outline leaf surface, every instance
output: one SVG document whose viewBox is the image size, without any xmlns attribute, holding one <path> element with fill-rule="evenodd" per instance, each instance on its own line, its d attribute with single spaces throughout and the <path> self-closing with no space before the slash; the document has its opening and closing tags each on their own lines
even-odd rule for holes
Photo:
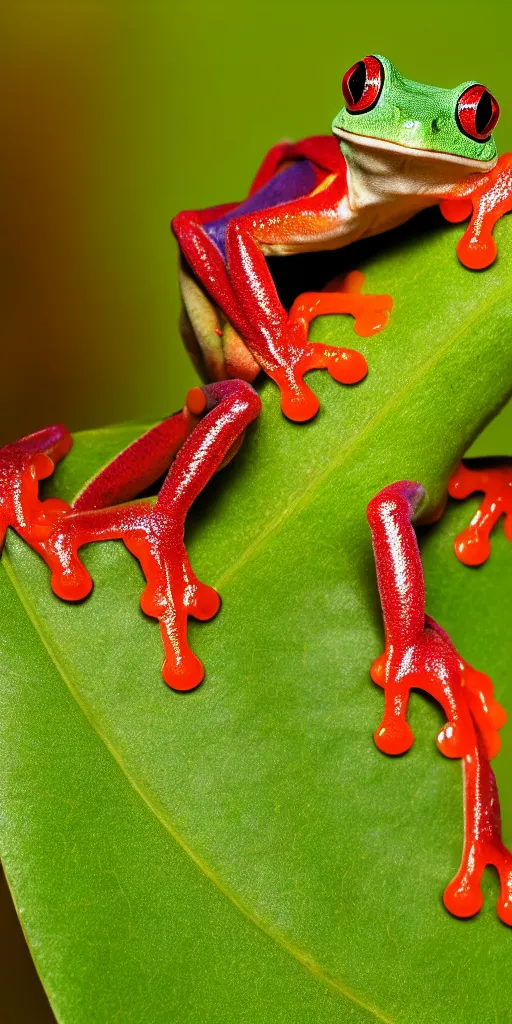
<svg viewBox="0 0 512 1024">
<path fill-rule="evenodd" d="M 300 427 L 283 420 L 273 384 L 262 385 L 263 413 L 234 462 L 213 480 L 194 507 L 188 530 L 190 558 L 200 578 L 219 589 L 224 605 L 215 622 L 190 625 L 191 644 L 208 668 L 205 683 L 191 694 L 174 694 L 162 684 L 159 627 L 137 607 L 142 584 L 139 567 L 119 542 L 90 546 L 83 556 L 96 584 L 93 596 L 78 606 L 64 605 L 50 594 L 46 567 L 12 534 L 0 566 L 2 641 L 0 792 L 3 861 L 31 949 L 60 1024 L 247 1022 L 251 1024 L 364 1024 L 373 1020 L 414 1024 L 512 1021 L 508 968 L 512 935 L 495 917 L 496 880 L 486 879 L 486 904 L 477 920 L 454 921 L 441 907 L 441 893 L 458 868 L 462 838 L 461 765 L 441 758 L 433 741 L 441 719 L 437 709 L 419 695 L 412 699 L 410 721 L 417 738 L 411 753 L 394 761 L 377 752 L 371 737 L 382 710 L 382 693 L 369 682 L 369 664 L 382 648 L 382 629 L 365 507 L 371 496 L 393 479 L 419 479 L 437 504 L 453 467 L 480 429 L 507 398 L 512 377 L 512 222 L 498 225 L 499 262 L 483 275 L 460 268 L 453 253 L 460 228 L 441 227 L 436 217 L 426 217 L 393 237 L 338 255 L 338 267 L 356 265 L 366 272 L 366 290 L 392 293 L 396 304 L 389 327 L 373 339 L 356 340 L 348 318 L 322 318 L 313 325 L 313 338 L 360 348 L 371 366 L 367 380 L 348 390 L 318 372 L 309 378 L 323 405 L 318 418 Z M 491 560 L 477 572 L 461 566 L 450 551 L 454 537 L 477 503 L 451 504 L 441 523 L 423 532 L 429 610 L 448 630 L 464 656 L 494 677 L 499 700 L 512 706 L 509 678 L 512 549 L 498 527 Z M 54 488 L 69 499 L 89 476 L 143 427 L 134 424 L 76 436 L 74 449 L 55 475 Z M 502 790 L 505 839 L 512 843 L 511 728 L 495 765 Z"/>
</svg>

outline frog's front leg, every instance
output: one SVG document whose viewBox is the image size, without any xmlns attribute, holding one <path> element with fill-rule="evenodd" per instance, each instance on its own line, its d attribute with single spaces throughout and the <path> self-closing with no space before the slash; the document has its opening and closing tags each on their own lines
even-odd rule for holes
<svg viewBox="0 0 512 1024">
<path fill-rule="evenodd" d="M 345 175 L 332 174 L 324 187 L 308 196 L 265 210 L 232 217 L 225 229 L 225 262 L 219 247 L 209 238 L 203 226 L 189 213 L 180 214 L 173 222 L 173 227 L 189 265 L 230 323 L 243 338 L 256 362 L 280 386 L 283 413 L 296 421 L 311 419 L 318 409 L 318 400 L 304 382 L 304 374 L 313 369 L 325 367 L 335 379 L 348 384 L 360 379 L 366 372 L 366 363 L 359 357 L 357 374 L 353 364 L 348 370 L 346 354 L 333 346 L 316 345 L 306 342 L 301 325 L 289 318 L 278 297 L 264 254 L 274 251 L 282 254 L 306 248 L 326 248 L 336 240 L 340 225 L 340 204 L 346 192 Z"/>
<path fill-rule="evenodd" d="M 462 757 L 471 747 L 474 726 L 464 686 L 470 677 L 476 694 L 478 689 L 477 674 L 463 662 L 447 636 L 425 612 L 425 587 L 420 555 L 412 522 L 425 497 L 423 488 L 417 483 L 402 481 L 383 489 L 368 505 L 367 514 L 372 534 L 378 584 L 385 625 L 385 651 L 372 666 L 372 679 L 384 687 L 385 707 L 382 721 L 375 733 L 376 746 L 387 754 L 402 754 L 413 744 L 413 736 L 406 719 L 410 692 L 412 688 L 422 689 L 431 694 L 444 710 L 448 722 L 438 734 L 437 743 L 442 753 L 451 757 Z M 475 708 L 482 728 L 488 737 L 489 747 L 495 754 L 497 745 L 496 716 L 495 702 L 486 704 L 475 697 Z"/>
<path fill-rule="evenodd" d="M 457 253 L 464 266 L 477 270 L 486 268 L 493 263 L 497 255 L 497 248 L 492 235 L 495 224 L 505 214 L 512 210 L 512 154 L 505 154 L 499 157 L 495 168 L 476 180 L 469 179 L 456 186 L 451 196 L 443 200 L 440 205 L 441 213 L 449 222 L 458 223 L 470 217 L 470 223 L 457 247 Z"/>
<path fill-rule="evenodd" d="M 512 460 L 470 460 L 460 464 L 450 480 L 448 490 L 450 496 L 457 499 L 463 499 L 475 492 L 483 492 L 485 496 L 468 527 L 457 536 L 454 543 L 454 549 L 458 559 L 466 565 L 477 566 L 486 561 L 490 553 L 490 535 L 493 528 L 501 517 L 505 516 L 505 534 L 512 542 Z"/>
<path fill-rule="evenodd" d="M 329 240 L 336 238 L 340 223 L 339 207 L 346 188 L 344 180 L 334 175 L 334 180 L 321 192 L 275 209 L 234 219 L 227 227 L 226 248 L 230 276 L 251 328 L 248 345 L 257 361 L 280 388 L 282 412 L 289 418 L 296 421 L 309 420 L 319 409 L 318 399 L 304 382 L 304 375 L 312 369 L 327 368 L 332 377 L 342 383 L 353 384 L 367 373 L 366 363 L 358 353 L 308 342 L 300 318 L 289 317 L 280 302 L 265 259 L 265 252 L 293 252 L 309 246 L 315 238 L 319 247 L 327 247 Z"/>
<path fill-rule="evenodd" d="M 92 581 L 78 554 L 80 547 L 91 542 L 120 538 L 141 564 L 147 584 L 140 602 L 145 613 L 159 620 L 165 652 L 163 676 L 169 686 L 182 690 L 191 689 L 200 683 L 204 675 L 203 665 L 189 648 L 187 640 L 187 620 L 190 615 L 199 619 L 210 619 L 218 611 L 220 600 L 217 592 L 199 581 L 190 566 L 184 542 L 185 519 L 191 504 L 215 472 L 236 450 L 244 430 L 259 413 L 262 404 L 251 386 L 242 381 L 227 381 L 193 389 L 188 398 L 188 407 L 195 416 L 204 414 L 182 445 L 169 471 L 155 505 L 146 501 L 109 508 L 102 507 L 105 488 L 93 482 L 80 498 L 80 511 L 73 512 L 57 525 L 49 540 L 53 591 L 65 600 L 80 600 L 91 591 Z M 94 507 L 84 508 L 85 500 L 94 502 Z"/>
</svg>

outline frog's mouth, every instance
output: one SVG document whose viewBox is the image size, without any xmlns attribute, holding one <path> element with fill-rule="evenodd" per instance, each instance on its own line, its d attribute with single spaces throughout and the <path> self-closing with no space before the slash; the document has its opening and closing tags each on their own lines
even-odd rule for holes
<svg viewBox="0 0 512 1024">
<path fill-rule="evenodd" d="M 420 147 L 411 147 L 394 142 L 352 132 L 333 126 L 333 134 L 355 146 L 384 150 L 390 153 L 395 153 L 405 158 L 410 157 L 418 159 L 430 159 L 455 164 L 471 172 L 483 172 L 493 169 L 497 162 L 497 154 L 492 160 L 484 161 L 428 149 L 424 149 Z"/>
</svg>

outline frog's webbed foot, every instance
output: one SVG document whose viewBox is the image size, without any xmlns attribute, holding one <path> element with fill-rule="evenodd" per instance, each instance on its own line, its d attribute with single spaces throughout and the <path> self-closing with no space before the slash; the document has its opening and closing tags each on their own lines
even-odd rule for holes
<svg viewBox="0 0 512 1024">
<path fill-rule="evenodd" d="M 457 255 L 465 267 L 477 270 L 484 269 L 493 263 L 497 255 L 497 248 L 492 235 L 495 224 L 504 215 L 512 210 L 512 154 L 504 154 L 499 158 L 495 168 L 483 175 L 476 189 L 470 181 L 456 186 L 453 195 L 443 200 L 440 205 L 442 215 L 450 222 L 457 223 L 471 216 L 470 224 L 457 245 Z"/>
<path fill-rule="evenodd" d="M 496 465 L 486 465 L 485 461 L 471 465 L 461 463 L 449 481 L 448 492 L 452 498 L 463 499 L 475 492 L 483 492 L 485 496 L 468 527 L 457 536 L 454 543 L 454 548 L 457 558 L 466 565 L 477 566 L 485 562 L 490 553 L 490 533 L 501 516 L 505 516 L 505 534 L 512 542 L 512 461 L 504 460 Z"/>
<path fill-rule="evenodd" d="M 57 596 L 70 601 L 84 599 L 92 589 L 92 580 L 78 554 L 82 545 L 119 538 L 139 562 L 147 581 L 140 603 L 144 613 L 159 620 L 165 655 L 162 673 L 166 683 L 174 689 L 187 690 L 196 687 L 204 678 L 204 667 L 188 646 L 187 623 L 189 615 L 201 620 L 211 619 L 220 608 L 220 598 L 214 589 L 200 582 L 191 569 L 184 542 L 185 519 L 191 504 L 215 472 L 233 455 L 246 428 L 257 416 L 261 408 L 260 400 L 250 385 L 240 381 L 225 381 L 190 390 L 184 410 L 146 434 L 118 456 L 80 495 L 80 506 L 54 527 L 48 542 L 49 563 L 52 570 L 52 587 Z M 103 507 L 108 495 L 126 499 L 150 473 L 152 480 L 164 457 L 168 460 L 176 455 L 155 504 L 146 501 Z M 142 452 L 151 457 L 148 466 L 140 465 Z"/>
<path fill-rule="evenodd" d="M 39 482 L 52 474 L 56 463 L 70 450 L 72 442 L 69 433 L 65 427 L 57 425 L 39 431 L 0 449 L 0 548 L 3 543 L 6 530 L 10 526 L 46 561 L 46 541 L 54 523 L 69 511 L 69 504 L 55 498 L 40 501 L 39 496 Z"/>
<path fill-rule="evenodd" d="M 314 343 L 309 343 L 299 350 L 291 343 L 285 357 L 289 355 L 290 359 L 266 371 L 278 386 L 281 393 L 281 410 L 288 419 L 297 422 L 309 421 L 318 411 L 320 404 L 317 397 L 304 380 L 305 374 L 316 369 L 327 369 L 332 378 L 341 383 L 349 385 L 357 383 L 366 376 L 368 369 L 366 360 L 362 354 L 351 349 Z"/>
<path fill-rule="evenodd" d="M 69 602 L 83 599 L 90 593 L 93 583 L 77 552 L 82 546 L 92 542 L 120 539 L 141 564 L 146 580 L 146 586 L 141 598 L 141 607 L 146 615 L 159 619 L 165 654 L 165 660 L 162 672 L 164 680 L 172 688 L 182 690 L 194 688 L 203 680 L 204 667 L 190 649 L 187 639 L 187 620 L 189 616 L 204 620 L 212 618 L 219 609 L 220 600 L 215 591 L 201 583 L 191 569 L 184 543 L 184 519 L 146 501 L 111 508 L 90 510 L 73 513 L 55 527 L 50 539 L 52 562 L 52 587 L 56 595 Z"/>
<path fill-rule="evenodd" d="M 357 383 L 366 376 L 368 369 L 365 357 L 357 350 L 307 341 L 310 322 L 321 315 L 351 314 L 354 318 L 354 330 L 362 337 L 370 337 L 386 327 L 392 307 L 392 298 L 386 295 L 364 295 L 361 291 L 365 279 L 362 273 L 355 271 L 331 281 L 322 292 L 301 293 L 294 302 L 289 313 L 286 335 L 278 344 L 280 360 L 275 367 L 265 368 L 281 389 L 281 404 L 283 413 L 292 420 L 309 420 L 318 410 L 319 404 L 317 398 L 303 380 L 305 374 L 316 369 L 327 369 L 331 377 L 340 383 L 349 385 Z"/>
<path fill-rule="evenodd" d="M 167 685 L 176 690 L 189 690 L 197 686 L 204 677 L 204 666 L 190 648 L 187 639 L 187 621 L 190 616 L 202 621 L 208 621 L 216 615 L 220 607 L 220 597 L 214 589 L 198 580 L 190 565 L 183 538 L 185 524 L 158 504 L 145 515 L 145 524 L 142 532 L 138 529 L 123 538 L 127 547 L 138 559 L 143 569 L 147 583 L 141 598 L 141 607 L 145 614 L 158 619 L 165 654 L 162 675 Z"/>
<path fill-rule="evenodd" d="M 411 687 L 424 689 L 442 705 L 448 721 L 437 737 L 438 748 L 449 757 L 463 757 L 464 779 L 464 844 L 461 868 L 444 893 L 445 907 L 457 917 L 470 917 L 479 911 L 483 901 L 480 885 L 485 866 L 493 865 L 499 872 L 501 891 L 497 909 L 502 922 L 512 926 L 512 854 L 502 843 L 499 798 L 490 760 L 499 750 L 498 730 L 505 722 L 505 712 L 495 699 L 491 680 L 467 664 L 456 651 L 447 633 L 425 613 L 425 593 L 423 572 L 412 521 L 421 511 L 425 494 L 420 484 L 401 480 L 384 489 L 368 505 L 367 513 L 372 535 L 378 582 L 386 634 L 386 651 L 374 661 L 371 672 L 373 680 L 385 689 L 385 710 L 383 720 L 375 735 L 377 746 L 389 754 L 402 753 L 410 747 L 413 737 L 406 720 L 407 706 Z"/>
<path fill-rule="evenodd" d="M 512 927 L 512 854 L 502 842 L 500 808 L 497 786 L 483 739 L 476 727 L 472 748 L 466 755 L 463 762 L 464 796 L 464 842 L 461 866 L 456 876 L 447 887 L 444 894 L 444 903 L 449 912 L 458 917 L 466 918 L 478 913 L 483 904 L 481 881 L 486 865 L 492 865 L 497 870 L 500 882 L 500 895 L 497 906 L 498 917 L 506 924 Z"/>
<path fill-rule="evenodd" d="M 386 636 L 386 650 L 374 663 L 371 671 L 372 679 L 384 688 L 385 707 L 382 720 L 375 733 L 376 746 L 388 754 L 402 754 L 413 744 L 413 736 L 407 722 L 407 710 L 411 689 L 421 689 L 429 693 L 443 708 L 447 722 L 437 735 L 437 746 L 446 757 L 462 757 L 471 748 L 473 733 L 472 713 L 485 735 L 489 755 L 495 754 L 499 746 L 497 731 L 504 722 L 504 713 L 494 700 L 491 681 L 467 665 L 460 657 L 447 634 L 425 612 L 425 588 L 422 566 L 412 521 L 421 509 L 425 495 L 421 485 L 408 481 L 400 481 L 384 489 L 368 505 L 367 513 L 372 535 L 381 603 L 383 608 Z"/>
<path fill-rule="evenodd" d="M 321 293 L 315 293 L 320 297 L 321 313 L 347 313 L 354 316 L 354 330 L 361 337 L 370 337 L 384 329 L 388 322 L 393 306 L 393 298 L 386 294 L 380 294 L 363 293 L 364 275 L 361 271 L 355 270 L 336 277 L 325 286 Z M 313 308 L 311 317 L 319 314 L 315 313 Z"/>
<path fill-rule="evenodd" d="M 301 293 L 294 301 L 289 314 L 289 324 L 295 332 L 306 338 L 310 324 L 317 316 L 348 314 L 354 316 L 354 329 L 360 337 L 369 337 L 381 331 L 387 324 L 393 305 L 393 299 L 388 295 L 363 294 L 364 276 L 359 270 L 338 276 L 328 283 L 322 291 Z"/>
<path fill-rule="evenodd" d="M 318 411 L 320 404 L 317 397 L 304 380 L 305 374 L 316 369 L 327 369 L 330 375 L 339 383 L 352 384 L 359 382 L 366 376 L 368 368 L 365 357 L 355 350 L 316 343 L 308 343 L 298 348 L 291 339 L 283 354 L 279 364 L 265 370 L 279 387 L 281 394 L 281 410 L 288 419 L 297 422 L 309 421 Z"/>
<path fill-rule="evenodd" d="M 489 676 L 473 668 L 469 663 L 464 660 L 456 650 L 448 634 L 434 619 L 426 614 L 425 624 L 440 635 L 443 640 L 454 652 L 457 658 L 461 684 L 472 718 L 482 737 L 488 758 L 492 759 L 498 753 L 501 743 L 499 731 L 504 725 L 507 719 L 507 715 L 501 704 L 495 699 L 493 682 Z"/>
<path fill-rule="evenodd" d="M 390 755 L 404 754 L 413 744 L 414 736 L 407 722 L 407 712 L 410 693 L 412 689 L 422 690 L 430 694 L 441 706 L 445 712 L 447 721 L 438 734 L 436 742 L 440 751 L 447 757 L 456 758 L 463 756 L 471 745 L 472 725 L 466 698 L 462 690 L 462 676 L 459 659 L 455 650 L 433 626 L 427 617 L 423 633 L 412 643 L 395 643 L 389 645 L 383 655 L 374 662 L 371 672 L 372 679 L 383 687 L 385 703 L 383 717 L 374 734 L 375 743 L 381 751 Z"/>
<path fill-rule="evenodd" d="M 489 676 L 476 670 L 460 657 L 461 680 L 472 717 L 481 735 L 487 757 L 492 760 L 500 750 L 501 742 L 499 732 L 507 722 L 507 714 L 504 708 L 494 697 L 494 686 Z"/>
</svg>

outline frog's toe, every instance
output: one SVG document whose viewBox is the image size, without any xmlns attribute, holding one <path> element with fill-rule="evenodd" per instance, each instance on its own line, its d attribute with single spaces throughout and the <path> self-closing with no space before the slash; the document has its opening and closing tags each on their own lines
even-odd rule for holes
<svg viewBox="0 0 512 1024">
<path fill-rule="evenodd" d="M 168 654 L 165 659 L 162 669 L 162 676 L 167 686 L 174 690 L 183 692 L 194 689 L 203 681 L 205 673 L 203 664 L 191 650 L 187 649 L 186 651 L 182 651 L 178 660 L 173 654 Z"/>
<path fill-rule="evenodd" d="M 499 917 L 502 922 L 512 928 L 512 867 L 509 868 L 505 876 L 503 872 L 500 872 L 501 890 L 499 899 L 497 905 L 497 912 Z"/>
<path fill-rule="evenodd" d="M 385 686 L 385 674 L 387 657 L 385 652 L 384 652 L 376 658 L 372 664 L 370 670 L 370 675 L 373 682 L 378 685 L 384 688 Z"/>
<path fill-rule="evenodd" d="M 376 308 L 364 313 L 354 321 L 354 330 L 357 335 L 361 337 L 371 337 L 385 328 L 389 320 L 390 314 L 389 310 L 382 308 Z"/>
<path fill-rule="evenodd" d="M 484 240 L 471 238 L 467 239 L 466 234 L 460 241 L 457 247 L 457 254 L 460 261 L 466 268 L 474 270 L 483 270 L 490 266 L 495 260 L 497 256 L 497 248 L 493 238 L 491 236 Z"/>
<path fill-rule="evenodd" d="M 414 735 L 408 723 L 402 719 L 397 720 L 383 720 L 374 733 L 374 740 L 376 745 L 380 751 L 391 756 L 396 756 L 406 753 L 412 746 L 414 742 Z"/>
<path fill-rule="evenodd" d="M 349 384 L 359 383 L 368 373 L 368 365 L 366 359 L 360 352 L 350 349 L 340 349 L 339 353 L 328 361 L 327 368 L 331 377 L 340 383 Z"/>
<path fill-rule="evenodd" d="M 454 551 L 459 561 L 468 566 L 476 567 L 484 563 L 488 558 L 491 552 L 491 548 L 488 536 L 479 532 L 473 528 L 469 527 L 457 536 L 454 542 Z"/>
<path fill-rule="evenodd" d="M 51 587 L 56 596 L 68 602 L 75 602 L 83 599 L 89 595 L 93 587 L 93 582 L 91 577 L 84 565 L 77 560 L 71 569 L 53 571 L 51 579 Z"/>
<path fill-rule="evenodd" d="M 456 199 L 444 199 L 440 205 L 440 210 L 443 217 L 450 223 L 459 223 L 471 217 L 473 210 L 473 205 L 472 200 L 468 198 Z"/>
<path fill-rule="evenodd" d="M 481 909 L 483 905 L 483 896 L 479 885 L 473 880 L 466 877 L 460 880 L 456 878 L 446 887 L 443 898 L 443 901 L 446 908 L 452 915 L 461 918 L 468 918 L 477 914 Z"/>
<path fill-rule="evenodd" d="M 195 618 L 202 621 L 207 621 L 213 618 L 219 611 L 221 604 L 221 600 L 220 596 L 214 588 L 204 584 L 198 583 L 195 595 L 187 611 Z"/>
<path fill-rule="evenodd" d="M 311 347 L 311 352 L 308 358 L 308 369 L 327 369 L 331 377 L 339 383 L 349 385 L 357 383 L 365 377 L 368 371 L 368 365 L 366 359 L 361 353 L 354 349 L 323 345 L 315 342 Z"/>
<path fill-rule="evenodd" d="M 469 740 L 467 734 L 467 730 L 462 729 L 460 722 L 449 721 L 437 734 L 436 741 L 439 751 L 446 757 L 455 759 L 464 756 L 468 750 Z"/>
<path fill-rule="evenodd" d="M 280 388 L 281 394 L 281 409 L 284 416 L 288 419 L 294 422 L 305 422 L 313 418 L 317 413 L 320 407 L 320 403 L 317 397 L 303 381 L 297 378 L 292 381 L 285 379 L 283 380 L 276 380 Z"/>
</svg>

